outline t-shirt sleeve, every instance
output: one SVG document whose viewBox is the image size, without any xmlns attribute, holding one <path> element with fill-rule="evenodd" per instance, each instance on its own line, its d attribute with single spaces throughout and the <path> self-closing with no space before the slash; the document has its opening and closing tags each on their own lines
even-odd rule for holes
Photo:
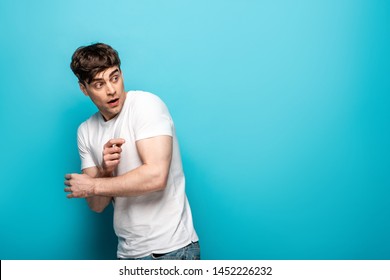
<svg viewBox="0 0 390 280">
<path fill-rule="evenodd" d="M 173 136 L 173 122 L 167 107 L 164 103 L 158 96 L 148 93 L 143 93 L 140 97 L 139 95 L 135 108 L 133 117 L 133 123 L 135 138 L 136 141 L 157 136 L 166 135 Z"/>
<path fill-rule="evenodd" d="M 78 149 L 81 161 L 81 170 L 91 167 L 96 166 L 95 162 L 94 162 L 92 154 L 89 145 L 88 146 L 89 141 L 87 141 L 88 137 L 87 130 L 87 124 L 83 122 L 78 129 L 77 136 Z"/>
</svg>

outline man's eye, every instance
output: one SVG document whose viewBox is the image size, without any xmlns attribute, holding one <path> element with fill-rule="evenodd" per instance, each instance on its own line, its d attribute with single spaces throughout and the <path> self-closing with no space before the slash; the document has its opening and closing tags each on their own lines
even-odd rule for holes
<svg viewBox="0 0 390 280">
<path fill-rule="evenodd" d="M 95 83 L 94 86 L 96 89 L 99 89 L 103 87 L 103 83 Z"/>
<path fill-rule="evenodd" d="M 111 80 L 113 82 L 117 82 L 119 80 L 119 76 L 113 76 Z"/>
</svg>

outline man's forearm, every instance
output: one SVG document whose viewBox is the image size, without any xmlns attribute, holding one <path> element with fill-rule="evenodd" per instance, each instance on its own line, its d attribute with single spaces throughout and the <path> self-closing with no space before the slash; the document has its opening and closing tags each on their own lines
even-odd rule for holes
<svg viewBox="0 0 390 280">
<path fill-rule="evenodd" d="M 95 196 L 121 197 L 136 196 L 156 191 L 163 190 L 166 186 L 168 175 L 168 170 L 163 166 L 145 164 L 131 171 L 120 176 L 115 177 L 97 178 L 93 179 L 94 183 L 93 191 Z"/>
<path fill-rule="evenodd" d="M 95 212 L 100 213 L 109 205 L 112 200 L 112 196 L 92 196 L 86 198 L 88 205 L 91 210 Z M 92 177 L 97 178 L 111 177 L 113 175 L 106 172 L 101 168 L 90 168 L 92 169 L 83 170 L 83 174 L 84 173 Z"/>
<path fill-rule="evenodd" d="M 93 211 L 99 213 L 103 212 L 103 211 L 109 204 L 112 200 L 112 197 L 102 196 L 91 196 L 93 197 L 88 197 L 86 198 L 89 208 Z"/>
<path fill-rule="evenodd" d="M 66 185 L 65 192 L 68 192 L 67 198 L 75 198 L 99 196 L 112 197 L 119 197 L 136 196 L 162 190 L 166 187 L 172 156 L 172 136 L 158 136 L 136 141 L 138 153 L 143 164 L 137 168 L 117 177 L 103 178 L 95 178 L 100 173 L 97 167 L 84 169 L 83 172 L 87 174 L 66 174 L 64 184 Z"/>
</svg>

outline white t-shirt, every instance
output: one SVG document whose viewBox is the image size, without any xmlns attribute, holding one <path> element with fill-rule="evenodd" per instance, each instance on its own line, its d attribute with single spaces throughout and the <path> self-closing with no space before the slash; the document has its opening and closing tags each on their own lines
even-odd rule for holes
<svg viewBox="0 0 390 280">
<path fill-rule="evenodd" d="M 199 241 L 193 226 L 191 210 L 185 192 L 185 181 L 179 148 L 172 119 L 167 108 L 160 98 L 150 93 L 139 91 L 129 91 L 121 112 L 114 118 L 105 122 L 99 111 L 81 124 L 78 130 L 78 146 L 81 159 L 81 169 L 101 165 L 102 159 L 103 146 L 111 138 L 122 138 L 127 141 L 122 145 L 121 162 L 117 169 L 117 174 L 121 175 L 142 165 L 136 146 L 136 141 L 147 138 L 163 135 L 172 136 L 173 140 L 172 158 L 167 186 L 164 190 L 133 197 L 116 197 L 114 205 L 114 226 L 115 232 L 118 237 L 118 249 L 117 254 L 118 258 L 135 258 L 142 257 L 155 253 L 159 254 L 169 252 L 185 246 L 192 242 Z"/>
</svg>

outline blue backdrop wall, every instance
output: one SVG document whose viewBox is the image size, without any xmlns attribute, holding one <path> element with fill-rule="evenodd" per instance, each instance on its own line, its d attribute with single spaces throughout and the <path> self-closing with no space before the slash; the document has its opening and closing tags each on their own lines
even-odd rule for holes
<svg viewBox="0 0 390 280">
<path fill-rule="evenodd" d="M 76 80 L 69 68 L 70 58 L 76 47 L 96 42 L 107 42 L 119 51 L 127 90 L 140 89 L 156 93 L 166 102 L 176 123 L 187 179 L 187 190 L 201 244 L 203 259 L 390 259 L 390 206 L 389 202 L 390 132 L 390 2 L 383 0 L 272 1 L 268 0 L 220 0 L 110 1 L 93 0 L 42 1 L 2 0 L 0 6 L 1 156 L 0 259 L 115 259 L 116 239 L 112 229 L 112 208 L 101 214 L 91 213 L 84 200 L 67 200 L 63 191 L 63 174 L 80 171 L 76 142 L 76 130 L 79 124 L 95 111 L 91 102 L 79 91 Z"/>
</svg>

